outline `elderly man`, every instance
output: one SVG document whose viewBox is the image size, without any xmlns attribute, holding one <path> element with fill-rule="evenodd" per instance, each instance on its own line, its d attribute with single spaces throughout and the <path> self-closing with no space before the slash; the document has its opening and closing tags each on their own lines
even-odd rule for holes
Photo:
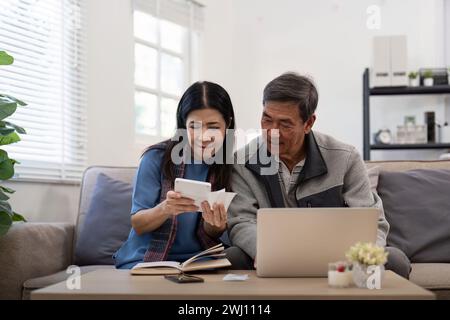
<svg viewBox="0 0 450 320">
<path fill-rule="evenodd" d="M 315 112 L 318 102 L 318 93 L 312 81 L 306 77 L 293 73 L 286 73 L 271 81 L 264 90 L 261 126 L 267 133 L 257 148 L 246 147 L 243 163 L 234 165 L 231 187 L 238 194 L 230 206 L 228 212 L 229 235 L 233 246 L 228 253 L 234 268 L 246 269 L 252 268 L 257 257 L 256 246 L 256 216 L 258 208 L 279 207 L 373 207 L 380 209 L 378 224 L 377 244 L 385 246 L 389 225 L 385 218 L 381 200 L 378 195 L 372 192 L 364 163 L 356 149 L 329 136 L 312 130 L 316 117 Z M 388 248 L 389 255 L 386 267 L 407 278 L 410 271 L 410 263 L 405 254 L 396 248 Z M 279 161 L 276 172 L 263 172 L 268 167 L 260 162 L 261 148 L 265 148 L 268 156 L 278 148 Z M 270 138 L 274 132 L 279 138 L 278 143 Z"/>
</svg>

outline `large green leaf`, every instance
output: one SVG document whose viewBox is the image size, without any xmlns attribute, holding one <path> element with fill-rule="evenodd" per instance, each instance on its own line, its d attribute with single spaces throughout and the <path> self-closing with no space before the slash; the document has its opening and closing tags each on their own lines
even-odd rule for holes
<svg viewBox="0 0 450 320">
<path fill-rule="evenodd" d="M 28 105 L 24 102 L 16 98 L 9 95 L 0 94 L 0 106 L 3 100 L 5 103 L 10 102 L 15 102 L 19 105 L 21 106 L 25 106 Z"/>
<path fill-rule="evenodd" d="M 5 235 L 11 226 L 12 224 L 12 218 L 8 213 L 4 212 L 0 212 L 0 236 L 1 236 Z"/>
<path fill-rule="evenodd" d="M 4 103 L 0 104 L 0 120 L 2 120 L 12 115 L 16 111 L 17 107 L 17 103 L 15 102 L 2 102 Z"/>
<path fill-rule="evenodd" d="M 5 132 L 7 131 L 4 129 L 9 129 L 15 131 L 20 134 L 26 134 L 26 133 L 25 129 L 19 126 L 7 121 L 0 121 L 0 129 L 1 131 L 3 127 Z M 1 134 L 4 135 L 6 134 Z"/>
<path fill-rule="evenodd" d="M 15 59 L 4 51 L 0 51 L 0 65 L 9 65 L 13 64 L 14 60 Z"/>
<path fill-rule="evenodd" d="M 0 211 L 3 212 L 7 212 L 11 217 L 13 216 L 13 212 L 11 207 L 9 203 L 6 201 L 0 201 Z"/>
<path fill-rule="evenodd" d="M 7 180 L 13 177 L 14 175 L 14 167 L 15 161 L 12 159 L 6 159 L 0 162 L 0 180 Z"/>
<path fill-rule="evenodd" d="M 13 132 L 6 136 L 0 136 L 0 145 L 6 145 L 10 144 L 15 143 L 21 140 L 19 136 L 18 136 L 16 132 Z"/>
<path fill-rule="evenodd" d="M 9 159 L 8 153 L 4 150 L 0 149 L 0 162 L 2 162 L 8 159 Z"/>
<path fill-rule="evenodd" d="M 0 180 L 7 180 L 13 177 L 14 175 L 14 162 L 11 160 L 6 160 L 0 163 Z"/>
<path fill-rule="evenodd" d="M 1 186 L 0 185 L 0 190 L 1 190 L 6 193 L 12 194 L 15 193 L 15 190 L 12 189 L 7 187 Z"/>
<path fill-rule="evenodd" d="M 27 220 L 21 215 L 15 212 L 13 212 L 13 216 L 12 218 L 13 222 L 19 222 L 21 221 L 26 222 Z"/>
<path fill-rule="evenodd" d="M 13 128 L 1 127 L 0 125 L 0 135 L 2 136 L 6 136 L 12 133 L 13 132 L 15 132 L 15 129 Z"/>
<path fill-rule="evenodd" d="M 0 200 L 5 201 L 9 200 L 9 197 L 4 191 L 0 190 Z"/>
</svg>

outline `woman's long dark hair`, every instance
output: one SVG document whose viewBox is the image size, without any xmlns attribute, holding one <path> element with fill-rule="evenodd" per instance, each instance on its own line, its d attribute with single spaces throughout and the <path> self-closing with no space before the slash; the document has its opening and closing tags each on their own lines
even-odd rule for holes
<svg viewBox="0 0 450 320">
<path fill-rule="evenodd" d="M 209 108 L 214 109 L 221 113 L 226 124 L 226 129 L 235 129 L 235 120 L 233 106 L 229 95 L 225 89 L 218 84 L 206 81 L 193 83 L 184 93 L 179 102 L 176 115 L 177 119 L 177 129 L 186 129 L 186 123 L 189 113 L 196 110 Z M 219 190 L 225 187 L 229 192 L 230 186 L 231 164 L 225 160 L 233 153 L 234 135 L 226 132 L 221 151 L 224 156 L 224 164 L 219 164 L 213 163 L 208 173 L 209 177 L 214 176 L 214 189 Z M 167 147 L 164 153 L 162 163 L 162 171 L 165 177 L 173 184 L 175 179 L 174 166 L 171 158 L 172 150 L 180 141 L 174 141 L 172 139 L 167 141 Z"/>
</svg>

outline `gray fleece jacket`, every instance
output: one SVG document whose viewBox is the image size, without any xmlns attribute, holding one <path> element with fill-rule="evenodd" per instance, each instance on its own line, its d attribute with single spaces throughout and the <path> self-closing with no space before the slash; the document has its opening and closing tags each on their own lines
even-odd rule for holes
<svg viewBox="0 0 450 320">
<path fill-rule="evenodd" d="M 352 146 L 342 143 L 327 135 L 316 132 L 312 132 L 305 137 L 306 149 L 306 159 L 305 164 L 298 178 L 296 189 L 296 198 L 298 207 L 375 207 L 381 210 L 378 225 L 377 245 L 386 246 L 386 239 L 389 229 L 389 225 L 385 218 L 381 199 L 371 189 L 365 165 L 356 149 Z M 265 145 L 259 141 L 255 140 L 237 153 L 235 158 L 239 163 L 234 165 L 231 181 L 231 189 L 237 193 L 228 210 L 228 225 L 231 244 L 239 247 L 254 259 L 256 255 L 256 215 L 259 208 L 281 207 L 285 206 L 277 171 L 270 168 L 271 164 L 261 158 L 261 150 L 266 151 Z"/>
</svg>

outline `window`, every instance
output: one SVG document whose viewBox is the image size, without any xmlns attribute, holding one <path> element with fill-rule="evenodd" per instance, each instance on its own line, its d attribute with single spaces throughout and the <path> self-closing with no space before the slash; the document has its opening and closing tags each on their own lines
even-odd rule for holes
<svg viewBox="0 0 450 320">
<path fill-rule="evenodd" d="M 66 181 L 79 181 L 86 164 L 86 117 L 85 108 L 86 104 L 85 89 L 85 59 L 84 40 L 81 33 L 84 25 L 82 20 L 83 14 L 82 0 L 0 0 L 0 50 L 5 50 L 15 58 L 14 64 L 0 68 L 0 92 L 9 94 L 27 102 L 27 106 L 19 108 L 11 118 L 14 122 L 26 129 L 27 133 L 19 143 L 4 147 L 11 157 L 21 162 L 16 168 L 15 178 Z"/>
<path fill-rule="evenodd" d="M 135 43 L 134 47 L 135 69 L 134 77 L 135 85 L 135 133 L 139 140 L 145 140 L 147 136 L 169 137 L 173 135 L 176 124 L 175 116 L 178 102 L 187 86 L 196 76 L 195 66 L 197 47 L 202 22 L 201 7 L 192 1 L 184 0 L 134 0 L 134 31 Z"/>
</svg>

